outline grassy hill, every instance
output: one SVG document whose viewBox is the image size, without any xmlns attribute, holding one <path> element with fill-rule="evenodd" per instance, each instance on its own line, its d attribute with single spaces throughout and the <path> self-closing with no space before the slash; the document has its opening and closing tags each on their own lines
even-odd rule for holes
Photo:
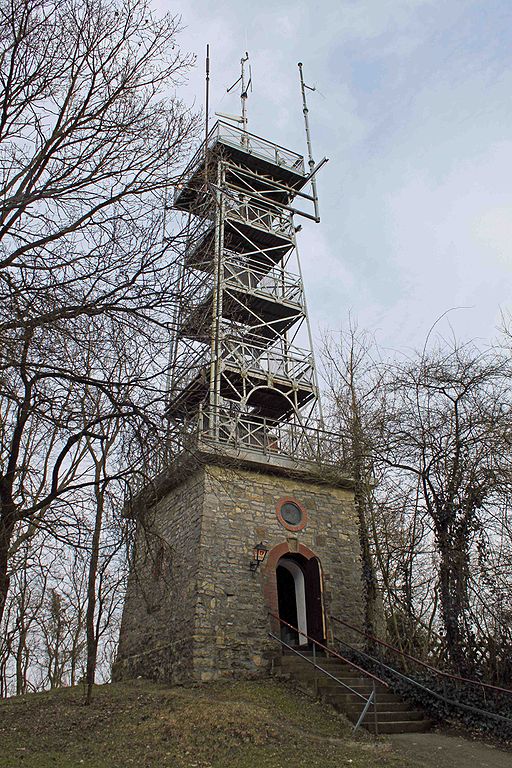
<svg viewBox="0 0 512 768">
<path fill-rule="evenodd" d="M 349 722 L 328 707 L 316 702 L 284 683 L 272 680 L 215 684 L 194 688 L 171 688 L 140 680 L 129 683 L 105 685 L 97 688 L 92 706 L 83 706 L 83 691 L 79 687 L 13 698 L 0 703 L 0 768 L 123 768 L 131 766 L 142 768 L 171 766 L 177 768 L 280 768 L 291 765 L 297 768 L 317 766 L 323 768 L 412 768 L 413 764 L 394 752 L 386 741 L 374 741 L 364 733 L 353 738 Z"/>
</svg>

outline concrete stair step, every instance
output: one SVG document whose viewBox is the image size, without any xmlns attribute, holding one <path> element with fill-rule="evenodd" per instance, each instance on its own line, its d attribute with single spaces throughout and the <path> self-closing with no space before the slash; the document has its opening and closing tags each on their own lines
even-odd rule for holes
<svg viewBox="0 0 512 768">
<path fill-rule="evenodd" d="M 339 677 L 337 678 L 345 685 L 357 690 L 371 692 L 373 689 L 372 681 L 364 678 Z M 334 688 L 339 687 L 339 683 L 331 678 L 323 675 L 320 671 L 318 674 L 318 682 L 321 687 Z M 389 690 L 383 685 L 376 683 L 375 688 L 377 694 L 380 692 L 384 693 Z M 315 680 L 314 675 L 301 678 Z"/>
<path fill-rule="evenodd" d="M 377 701 L 377 709 L 378 713 L 383 712 L 388 712 L 399 713 L 413 711 L 409 703 L 397 699 L 396 701 Z M 352 711 L 357 712 L 361 712 L 361 707 L 354 704 L 353 706 L 349 704 L 346 708 L 346 712 Z M 371 712 L 373 712 L 373 704 L 371 707 Z"/>
<path fill-rule="evenodd" d="M 341 680 L 360 680 L 372 684 L 372 679 L 354 671 L 341 670 L 332 666 L 325 666 L 320 664 L 316 669 L 312 666 L 304 667 L 276 667 L 276 672 L 278 669 L 281 673 L 288 674 L 304 677 L 315 677 L 315 675 L 319 677 L 323 676 L 324 679 L 329 679 L 329 675 L 331 675 Z M 329 674 L 323 675 L 321 669 Z M 376 682 L 377 686 L 382 684 Z"/>
<path fill-rule="evenodd" d="M 365 687 L 372 691 L 373 685 L 371 679 L 360 677 L 351 677 L 343 675 L 337 675 L 334 671 L 326 670 L 330 674 L 325 676 L 319 668 L 315 673 L 314 669 L 301 671 L 299 674 L 290 670 L 289 673 L 299 676 L 304 680 L 311 680 L 318 679 L 318 681 L 329 685 L 336 686 L 337 684 L 336 679 L 347 685 L 353 687 L 357 686 L 361 687 Z M 376 690 L 387 690 L 385 686 L 379 683 L 376 683 Z M 336 680 L 329 676 L 332 675 Z"/>
<path fill-rule="evenodd" d="M 396 711 L 379 711 L 378 709 L 377 714 L 379 723 L 390 722 L 416 722 L 421 721 L 425 718 L 422 712 L 411 710 L 397 713 Z M 374 714 L 371 707 L 370 710 L 365 716 L 363 723 L 372 723 L 374 720 Z M 350 719 L 356 722 L 361 712 L 354 712 L 349 715 L 349 719 Z"/>
<path fill-rule="evenodd" d="M 327 670 L 328 671 L 333 674 L 337 672 L 341 675 L 353 677 L 365 677 L 364 673 L 355 668 L 348 665 L 344 665 L 338 662 L 331 662 L 326 659 L 317 659 L 316 662 L 317 666 Z M 293 671 L 300 671 L 315 670 L 314 664 L 302 659 L 299 661 L 284 662 L 278 666 L 282 669 Z"/>
<path fill-rule="evenodd" d="M 325 694 L 325 698 L 333 702 L 337 706 L 342 707 L 346 709 L 348 705 L 352 704 L 359 705 L 360 701 L 362 706 L 364 704 L 364 700 L 355 694 L 339 692 L 331 692 Z M 378 698 L 378 702 L 382 704 L 395 703 L 399 699 L 393 694 L 383 694 Z"/>
<path fill-rule="evenodd" d="M 306 659 L 310 660 L 312 661 L 315 657 L 318 661 L 322 660 L 327 663 L 333 663 L 342 664 L 348 666 L 353 666 L 339 657 L 333 655 L 333 656 L 317 654 L 314 657 L 313 654 L 305 654 L 301 652 L 301 655 L 295 654 L 284 655 L 279 658 L 282 663 L 304 663 Z"/>
<path fill-rule="evenodd" d="M 313 655 L 306 655 L 306 659 L 296 655 L 291 655 L 289 656 L 282 656 L 279 661 L 284 665 L 308 665 L 308 660 L 312 662 L 313 660 Z M 344 662 L 337 657 L 317 656 L 316 659 L 317 663 L 324 665 L 338 665 L 347 669 L 355 669 L 349 664 Z"/>
<path fill-rule="evenodd" d="M 364 681 L 360 681 L 356 680 L 349 684 L 343 680 L 342 682 L 347 685 L 351 690 L 361 694 L 366 697 L 373 692 L 373 686 L 368 684 Z M 330 680 L 318 680 L 318 687 L 333 692 L 343 692 L 350 693 L 347 689 L 335 681 L 328 679 Z M 388 695 L 396 696 L 391 690 L 383 686 L 376 686 L 375 689 L 377 698 Z M 313 684 L 315 679 L 312 679 L 307 681 L 308 684 Z"/>
<path fill-rule="evenodd" d="M 377 705 L 377 711 L 378 729 L 379 733 L 423 732 L 431 727 L 431 721 L 426 719 L 421 711 L 410 709 L 402 710 L 388 709 L 388 704 L 382 703 Z M 337 709 L 345 714 L 353 723 L 357 722 L 362 711 L 362 702 L 348 706 L 341 706 L 336 702 L 332 702 Z M 375 716 L 372 706 L 363 719 L 362 726 L 374 733 L 375 730 Z M 325 701 L 330 701 L 327 697 Z"/>
<path fill-rule="evenodd" d="M 300 680 L 302 684 L 312 689 L 317 689 L 322 692 L 328 693 L 351 695 L 353 691 L 359 693 L 366 697 L 373 692 L 373 685 L 364 679 L 343 678 L 339 678 L 339 682 L 323 675 L 319 672 L 315 682 L 314 675 L 307 675 L 294 676 L 295 679 Z M 382 685 L 376 684 L 375 689 L 378 699 L 384 696 L 392 696 L 398 699 L 389 689 Z"/>
<path fill-rule="evenodd" d="M 350 667 L 340 666 L 333 664 L 326 664 L 324 660 L 318 660 L 318 666 L 324 669 L 331 674 L 342 679 L 352 679 L 356 678 L 366 680 L 366 677 Z M 282 672 L 313 676 L 315 675 L 315 667 L 303 661 L 300 665 L 295 663 L 293 664 L 276 665 L 275 668 L 281 670 Z"/>
<path fill-rule="evenodd" d="M 432 721 L 426 719 L 419 721 L 405 721 L 383 722 L 378 724 L 378 734 L 384 734 L 407 733 L 418 733 L 428 731 L 432 726 Z M 366 723 L 362 726 L 371 733 L 375 733 L 375 727 L 373 723 Z"/>
</svg>

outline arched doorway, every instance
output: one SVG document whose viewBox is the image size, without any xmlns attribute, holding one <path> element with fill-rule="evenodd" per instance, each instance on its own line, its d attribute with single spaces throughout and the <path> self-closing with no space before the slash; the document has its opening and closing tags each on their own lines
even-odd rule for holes
<svg viewBox="0 0 512 768">
<path fill-rule="evenodd" d="M 325 636 L 320 565 L 318 560 L 315 556 L 307 560 L 303 555 L 290 553 L 282 556 L 277 562 L 276 575 L 278 606 L 279 618 L 298 629 L 298 632 L 292 630 L 284 624 L 281 625 L 281 638 L 290 645 L 309 645 L 308 637 L 321 642 L 325 641 Z"/>
</svg>

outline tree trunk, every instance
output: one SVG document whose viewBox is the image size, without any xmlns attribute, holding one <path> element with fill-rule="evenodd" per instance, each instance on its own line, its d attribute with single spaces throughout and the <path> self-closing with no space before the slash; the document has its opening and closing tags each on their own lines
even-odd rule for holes
<svg viewBox="0 0 512 768">
<path fill-rule="evenodd" d="M 28 629 L 24 627 L 20 627 L 20 635 L 16 655 L 16 695 L 21 695 L 26 693 L 27 687 L 27 664 L 26 660 L 27 640 Z"/>
<path fill-rule="evenodd" d="M 90 704 L 92 697 L 97 661 L 98 637 L 95 626 L 96 596 L 96 583 L 99 558 L 99 549 L 104 509 L 104 492 L 99 485 L 99 471 L 97 471 L 97 483 L 95 487 L 96 503 L 96 511 L 89 566 L 87 589 L 86 636 L 87 658 L 86 679 L 87 685 L 86 704 Z"/>
<path fill-rule="evenodd" d="M 364 437 L 360 422 L 359 407 L 353 382 L 351 382 L 351 415 L 352 425 L 351 432 L 353 456 L 353 471 L 355 482 L 354 499 L 358 517 L 358 527 L 361 550 L 362 570 L 362 575 L 365 603 L 364 628 L 368 634 L 375 635 L 377 619 L 377 578 L 371 550 L 367 517 L 368 495 L 368 481 L 364 449 Z M 374 650 L 375 643 L 368 639 L 367 646 L 370 653 Z"/>
<path fill-rule="evenodd" d="M 367 521 L 365 491 L 362 486 L 364 481 L 360 477 L 356 477 L 355 493 L 354 496 L 358 519 L 359 536 L 361 549 L 362 570 L 362 574 L 365 602 L 364 629 L 369 634 L 374 635 L 376 631 L 377 617 L 377 578 L 370 546 L 370 539 Z M 373 647 L 374 643 L 368 640 L 369 651 Z"/>
<path fill-rule="evenodd" d="M 0 507 L 0 623 L 1 623 L 7 601 L 8 592 L 9 592 L 10 579 L 8 571 L 10 546 L 14 527 L 15 516 L 13 511 Z"/>
<path fill-rule="evenodd" d="M 464 617 L 467 599 L 466 579 L 463 566 L 466 562 L 465 552 L 461 551 L 463 535 L 456 536 L 450 528 L 445 528 L 438 536 L 438 546 L 440 557 L 439 579 L 441 611 L 446 637 L 446 648 L 448 658 L 453 669 L 460 674 L 472 674 L 472 659 L 468 653 L 466 633 L 464 627 Z"/>
</svg>

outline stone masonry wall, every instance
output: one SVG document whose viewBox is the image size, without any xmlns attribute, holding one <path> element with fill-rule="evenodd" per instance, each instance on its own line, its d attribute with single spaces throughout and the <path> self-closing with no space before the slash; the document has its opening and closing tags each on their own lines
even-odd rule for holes
<svg viewBox="0 0 512 768">
<path fill-rule="evenodd" d="M 118 655 L 113 671 L 114 679 L 138 676 L 177 683 L 189 680 L 193 674 L 193 654 L 192 639 L 194 634 L 200 550 L 199 546 L 204 487 L 203 471 L 196 471 L 162 498 L 153 509 L 147 510 L 138 524 L 135 562 L 130 574 L 122 621 Z"/>
<path fill-rule="evenodd" d="M 276 642 L 269 639 L 268 597 L 264 593 L 265 584 L 276 572 L 269 553 L 266 564 L 253 575 L 249 568 L 254 545 L 262 540 L 270 549 L 282 545 L 285 551 L 298 552 L 301 544 L 314 552 L 321 562 L 324 580 L 324 600 L 326 615 L 333 615 L 361 626 L 363 606 L 359 542 L 352 491 L 306 481 L 257 472 L 209 466 L 206 470 L 203 525 L 201 530 L 196 633 L 197 642 L 194 649 L 194 666 L 196 679 L 205 680 L 233 675 L 260 674 L 269 668 L 271 658 L 276 652 Z M 276 506 L 282 497 L 294 497 L 306 508 L 309 522 L 303 530 L 292 533 L 282 526 L 276 515 Z"/>
<path fill-rule="evenodd" d="M 118 659 L 113 672 L 115 678 L 140 676 L 177 683 L 192 680 L 203 681 L 232 676 L 252 676 L 266 673 L 279 646 L 267 637 L 271 625 L 268 615 L 273 580 L 275 593 L 276 558 L 286 552 L 306 551 L 320 560 L 323 574 L 325 612 L 358 625 L 362 624 L 363 605 L 359 543 L 352 491 L 315 482 L 252 470 L 232 469 L 211 464 L 198 470 L 162 498 L 149 515 L 151 536 L 139 525 L 137 564 L 130 576 L 122 624 Z M 308 522 L 303 531 L 289 532 L 276 517 L 277 503 L 284 497 L 293 497 L 307 510 Z M 265 563 L 255 574 L 250 571 L 253 547 L 260 540 L 271 550 Z"/>
</svg>

